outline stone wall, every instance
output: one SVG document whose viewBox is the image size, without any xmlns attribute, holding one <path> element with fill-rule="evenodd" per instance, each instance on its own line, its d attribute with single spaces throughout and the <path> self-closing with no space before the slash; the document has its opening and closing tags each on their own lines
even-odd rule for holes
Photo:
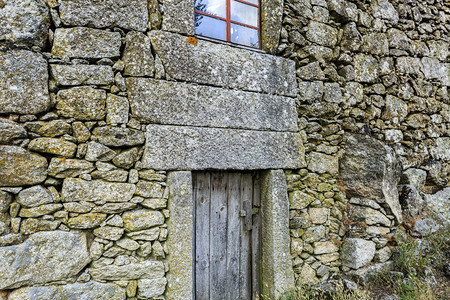
<svg viewBox="0 0 450 300">
<path fill-rule="evenodd" d="M 419 236 L 433 231 L 440 225 L 447 226 L 450 219 L 448 205 L 450 198 L 449 178 L 450 174 L 449 139 L 450 128 L 449 73 L 449 39 L 450 21 L 448 1 L 402 1 L 286 0 L 278 54 L 295 60 L 299 87 L 297 102 L 307 161 L 307 168 L 292 171 L 287 175 L 291 214 L 291 249 L 296 275 L 302 282 L 316 282 L 326 279 L 331 272 L 341 270 L 364 280 L 367 271 L 389 267 L 389 259 L 393 248 L 387 245 L 396 232 L 396 226 L 403 223 L 414 235 Z M 365 269 L 371 263 L 375 265 Z"/>
<path fill-rule="evenodd" d="M 284 207 L 289 198 L 290 249 L 295 278 L 308 284 L 326 280 L 332 273 L 344 271 L 363 279 L 370 263 L 372 269 L 388 266 L 392 249 L 388 244 L 399 224 L 408 224 L 418 236 L 449 222 L 450 126 L 448 31 L 450 26 L 446 1 L 389 1 L 290 0 L 262 1 L 263 53 L 211 41 L 187 39 L 193 32 L 193 1 L 163 0 L 103 1 L 39 0 L 0 0 L 0 299 L 51 299 L 83 295 L 88 299 L 172 299 L 169 280 L 177 277 L 169 264 L 170 216 L 184 214 L 188 209 L 168 205 L 170 185 L 166 172 L 208 169 L 256 170 L 285 169 L 288 195 L 273 196 L 274 206 Z M 182 262 L 190 264 L 191 249 Z M 190 178 L 189 171 L 178 176 Z M 174 246 L 174 253 L 184 253 Z M 267 234 L 278 238 L 276 231 Z"/>
</svg>

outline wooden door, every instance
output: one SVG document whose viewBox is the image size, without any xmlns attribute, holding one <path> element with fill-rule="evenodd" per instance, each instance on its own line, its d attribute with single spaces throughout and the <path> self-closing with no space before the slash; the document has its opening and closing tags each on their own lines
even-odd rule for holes
<svg viewBox="0 0 450 300">
<path fill-rule="evenodd" d="M 257 174 L 251 173 L 223 172 L 194 172 L 193 177 L 193 191 L 195 207 L 194 211 L 195 235 L 194 255 L 195 259 L 195 294 L 196 300 L 217 299 L 233 300 L 238 299 L 246 300 L 251 299 L 259 299 L 260 287 L 259 279 L 260 275 L 260 239 L 261 229 L 260 208 L 260 182 Z"/>
</svg>

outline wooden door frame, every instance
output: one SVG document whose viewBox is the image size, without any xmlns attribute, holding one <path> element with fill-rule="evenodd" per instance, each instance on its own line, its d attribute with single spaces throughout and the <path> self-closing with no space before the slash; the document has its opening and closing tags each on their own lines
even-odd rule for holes
<svg viewBox="0 0 450 300">
<path fill-rule="evenodd" d="M 261 172 L 262 237 L 261 242 L 261 284 L 263 297 L 269 299 L 276 299 L 286 291 L 294 287 L 294 275 L 290 251 L 289 220 L 289 207 L 286 178 L 283 170 L 270 170 Z M 167 275 L 168 280 L 167 299 L 181 299 L 190 300 L 194 299 L 194 278 L 195 258 L 193 254 L 194 220 L 194 204 L 192 186 L 192 173 L 188 171 L 175 171 L 168 174 L 168 185 L 169 195 L 168 206 L 170 213 L 168 224 L 169 235 L 167 241 L 169 252 L 167 259 L 169 271 Z"/>
</svg>

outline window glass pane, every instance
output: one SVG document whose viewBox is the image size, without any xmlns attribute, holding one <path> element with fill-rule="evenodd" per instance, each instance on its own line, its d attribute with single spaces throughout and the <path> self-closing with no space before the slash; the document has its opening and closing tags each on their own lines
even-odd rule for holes
<svg viewBox="0 0 450 300">
<path fill-rule="evenodd" d="M 259 48 L 259 39 L 258 30 L 235 24 L 231 23 L 231 42 L 239 44 L 256 48 Z"/>
<path fill-rule="evenodd" d="M 218 19 L 213 18 L 199 14 L 195 14 L 195 32 L 196 34 L 204 36 L 222 40 L 226 40 L 226 22 Z"/>
<path fill-rule="evenodd" d="M 224 18 L 226 18 L 226 0 L 196 0 L 195 3 L 195 10 L 203 12 L 217 16 Z"/>
<path fill-rule="evenodd" d="M 231 3 L 231 20 L 257 27 L 259 27 L 258 16 L 258 8 L 256 7 L 245 4 L 232 0 Z"/>
</svg>

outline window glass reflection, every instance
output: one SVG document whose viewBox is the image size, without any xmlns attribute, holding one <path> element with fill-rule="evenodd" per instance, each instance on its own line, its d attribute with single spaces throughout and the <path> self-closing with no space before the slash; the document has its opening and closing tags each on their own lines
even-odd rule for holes
<svg viewBox="0 0 450 300">
<path fill-rule="evenodd" d="M 231 42 L 251 47 L 259 48 L 259 39 L 258 30 L 235 24 L 231 23 Z"/>
<path fill-rule="evenodd" d="M 257 27 L 258 25 L 258 8 L 256 7 L 245 4 L 232 0 L 230 10 L 231 8 L 231 20 Z"/>
<path fill-rule="evenodd" d="M 213 18 L 199 14 L 195 14 L 195 32 L 196 34 L 204 36 L 222 40 L 226 40 L 226 22 L 224 21 Z"/>
<path fill-rule="evenodd" d="M 203 12 L 224 18 L 226 18 L 226 0 L 196 0 L 195 3 L 195 10 Z"/>
</svg>

